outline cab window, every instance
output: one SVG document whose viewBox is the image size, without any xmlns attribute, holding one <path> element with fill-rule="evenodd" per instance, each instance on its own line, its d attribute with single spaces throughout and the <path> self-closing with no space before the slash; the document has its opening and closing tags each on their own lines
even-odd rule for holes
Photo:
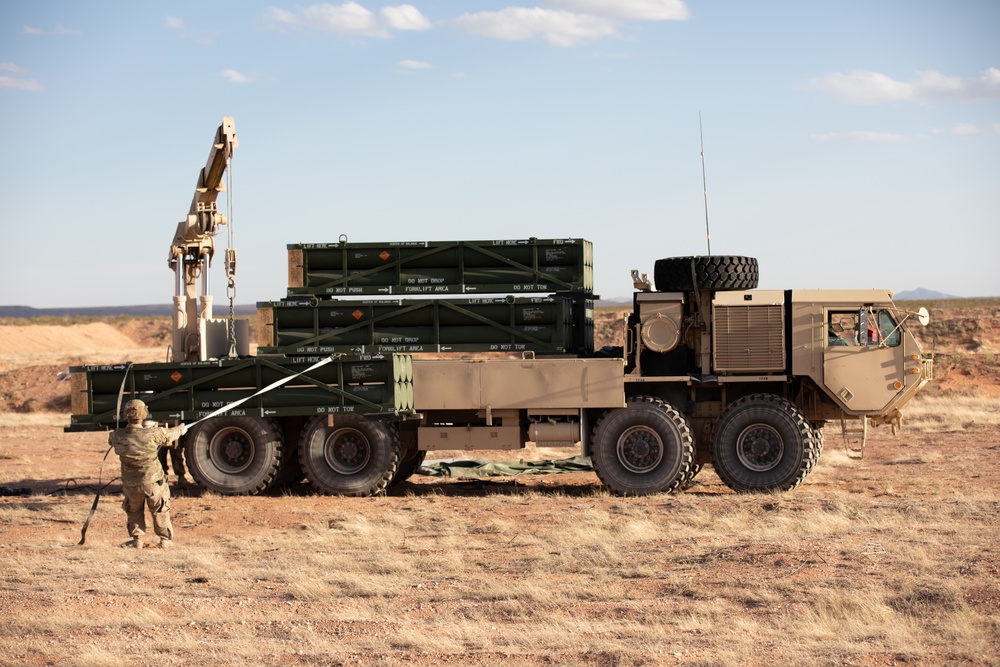
<svg viewBox="0 0 1000 667">
<path fill-rule="evenodd" d="M 858 333 L 858 322 L 859 316 L 858 311 L 831 311 L 828 315 L 828 346 L 859 346 Z"/>
</svg>

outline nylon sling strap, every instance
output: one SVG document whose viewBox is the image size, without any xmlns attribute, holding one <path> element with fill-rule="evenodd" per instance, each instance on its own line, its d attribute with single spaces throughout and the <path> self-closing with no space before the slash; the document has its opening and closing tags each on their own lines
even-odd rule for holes
<svg viewBox="0 0 1000 667">
<path fill-rule="evenodd" d="M 255 397 L 265 393 L 285 384 L 298 377 L 323 366 L 333 361 L 335 357 L 331 355 L 300 372 L 281 379 L 271 384 L 252 395 L 234 402 L 217 410 L 206 416 L 188 425 L 189 427 L 217 416 Z M 78 545 L 84 545 L 86 532 L 97 508 L 102 491 L 110 484 L 113 480 L 102 486 L 100 481 L 103 473 L 103 465 L 113 447 L 109 447 L 102 460 L 101 471 L 99 475 L 98 490 L 89 514 L 82 528 L 80 541 Z M 130 363 L 120 389 L 118 410 L 120 414 L 120 405 L 124 391 L 125 381 L 128 375 L 128 370 L 132 367 Z"/>
<path fill-rule="evenodd" d="M 102 486 L 103 468 L 107 458 L 114 446 L 109 446 L 102 460 L 99 472 L 98 488 L 90 512 L 83 525 L 81 531 L 81 539 L 78 545 L 84 545 L 88 528 L 90 523 L 94 516 L 100 499 L 101 494 L 105 488 L 118 478 L 114 478 Z M 132 367 L 132 362 L 128 362 L 125 369 L 125 373 L 118 394 L 116 412 L 116 426 L 118 426 L 118 422 L 121 411 L 121 405 L 129 372 Z"/>
<path fill-rule="evenodd" d="M 85 544 L 86 533 L 90 523 L 94 516 L 103 490 L 118 478 L 114 478 L 102 486 L 103 467 L 106 460 L 113 447 L 109 446 L 102 460 L 99 474 L 98 489 L 89 514 L 82 527 L 81 534 L 81 539 L 78 545 Z"/>
<path fill-rule="evenodd" d="M 333 361 L 335 357 L 332 355 L 325 358 L 302 371 L 286 377 L 279 380 L 258 391 L 252 395 L 238 400 L 214 411 L 210 414 L 199 419 L 187 425 L 189 428 L 201 422 L 215 417 L 248 401 L 256 397 L 285 384 L 298 377 L 323 366 Z"/>
</svg>

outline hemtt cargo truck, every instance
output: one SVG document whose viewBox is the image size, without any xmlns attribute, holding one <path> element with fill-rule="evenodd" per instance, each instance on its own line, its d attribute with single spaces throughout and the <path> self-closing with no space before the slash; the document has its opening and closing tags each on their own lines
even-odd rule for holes
<svg viewBox="0 0 1000 667">
<path fill-rule="evenodd" d="M 619 494 L 636 495 L 676 491 L 710 463 L 725 483 L 738 492 L 788 491 L 802 482 L 820 459 L 826 424 L 837 424 L 860 455 L 869 424 L 900 424 L 901 409 L 931 377 L 932 366 L 907 327 L 914 321 L 926 324 L 926 311 L 911 313 L 896 307 L 886 290 L 758 290 L 757 260 L 733 256 L 672 257 L 656 261 L 652 279 L 633 270 L 633 310 L 622 319 L 624 346 L 594 350 L 592 245 L 583 239 L 357 243 L 289 244 L 287 296 L 258 304 L 258 353 L 251 355 L 246 324 L 212 316 L 210 295 L 195 298 L 193 286 L 213 256 L 211 240 L 224 220 L 213 203 L 235 141 L 231 117 L 219 129 L 187 220 L 179 225 L 169 259 L 177 275 L 172 362 L 73 367 L 71 431 L 113 428 L 122 399 L 142 398 L 156 422 L 194 424 L 183 440 L 191 474 L 201 486 L 225 494 L 251 494 L 305 479 L 325 494 L 374 495 L 412 475 L 429 450 L 509 450 L 535 446 L 580 446 L 604 484 Z"/>
</svg>

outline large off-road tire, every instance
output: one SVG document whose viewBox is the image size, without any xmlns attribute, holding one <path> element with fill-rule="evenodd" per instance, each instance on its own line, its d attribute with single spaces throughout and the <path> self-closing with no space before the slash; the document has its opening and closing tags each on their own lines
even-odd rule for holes
<svg viewBox="0 0 1000 667">
<path fill-rule="evenodd" d="M 327 416 L 317 416 L 306 424 L 299 442 L 299 457 L 302 468 L 314 488 L 326 494 L 350 496 L 372 496 L 383 491 L 396 472 L 400 456 L 400 442 L 398 430 L 395 426 L 358 415 L 335 416 L 333 426 L 329 426 Z"/>
<path fill-rule="evenodd" d="M 224 495 L 258 494 L 269 488 L 273 482 L 285 451 L 281 430 L 270 420 L 252 417 L 221 417 L 208 420 L 193 427 L 186 436 L 185 452 L 189 471 L 196 482 L 204 488 Z"/>
<path fill-rule="evenodd" d="M 711 450 L 713 466 L 724 483 L 736 492 L 745 493 L 787 491 L 799 485 L 812 469 L 819 457 L 819 449 L 813 428 L 799 407 L 782 397 L 770 394 L 754 394 L 735 401 L 721 415 L 714 429 Z"/>
<path fill-rule="evenodd" d="M 304 419 L 300 420 L 285 419 L 276 420 L 276 426 L 282 430 L 284 445 L 284 451 L 281 462 L 270 489 L 288 489 L 295 486 L 303 480 L 305 476 L 301 468 L 297 451 L 297 445 Z"/>
<path fill-rule="evenodd" d="M 824 433 L 825 422 L 816 422 L 811 424 L 813 431 L 813 435 L 816 446 L 816 455 L 810 468 L 810 472 L 819 460 L 822 455 L 825 439 L 825 431 Z"/>
<path fill-rule="evenodd" d="M 283 488 L 285 489 L 293 487 L 302 481 L 305 476 L 296 451 L 286 442 L 286 452 L 272 484 L 272 488 Z"/>
<path fill-rule="evenodd" d="M 617 494 L 632 496 L 675 491 L 689 476 L 694 454 L 694 440 L 688 419 L 669 404 L 657 398 L 645 396 L 629 399 L 626 408 L 608 411 L 599 419 L 594 429 L 592 445 L 592 462 L 596 473 L 603 483 Z"/>
<path fill-rule="evenodd" d="M 423 463 L 426 455 L 426 451 L 417 449 L 417 434 L 415 428 L 404 431 L 400 429 L 401 449 L 400 461 L 395 474 L 388 484 L 391 487 L 403 482 L 410 478 Z"/>
<path fill-rule="evenodd" d="M 682 481 L 680 487 L 683 491 L 694 485 L 694 478 L 703 470 L 703 464 L 699 463 L 693 463 Z"/>
<path fill-rule="evenodd" d="M 722 290 L 751 290 L 757 287 L 759 278 L 758 263 L 755 258 L 736 256 L 711 256 L 704 256 L 663 258 L 654 263 L 654 282 L 656 290 L 663 292 L 688 291 L 693 289 Z"/>
</svg>

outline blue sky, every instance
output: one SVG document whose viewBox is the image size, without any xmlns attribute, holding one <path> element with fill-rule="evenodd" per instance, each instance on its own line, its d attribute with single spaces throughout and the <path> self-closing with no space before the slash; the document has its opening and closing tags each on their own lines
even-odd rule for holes
<svg viewBox="0 0 1000 667">
<path fill-rule="evenodd" d="M 304 242 L 433 240 L 585 237 L 595 243 L 595 288 L 606 299 L 631 294 L 630 268 L 650 273 L 657 258 L 707 253 L 698 118 L 703 117 L 712 253 L 757 256 L 763 288 L 927 288 L 961 296 L 1000 296 L 1000 3 L 980 1 L 711 2 L 667 0 L 553 0 L 288 3 L 216 0 L 162 3 L 110 2 L 92 3 L 7 0 L 0 5 L 0 218 L 5 250 L 0 275 L 0 304 L 51 307 L 169 303 L 174 290 L 167 251 L 223 115 L 234 115 L 240 145 L 233 162 L 233 236 L 238 253 L 237 302 L 280 299 L 286 283 L 286 244 Z M 220 260 L 211 284 L 218 304 L 226 300 Z"/>
</svg>

